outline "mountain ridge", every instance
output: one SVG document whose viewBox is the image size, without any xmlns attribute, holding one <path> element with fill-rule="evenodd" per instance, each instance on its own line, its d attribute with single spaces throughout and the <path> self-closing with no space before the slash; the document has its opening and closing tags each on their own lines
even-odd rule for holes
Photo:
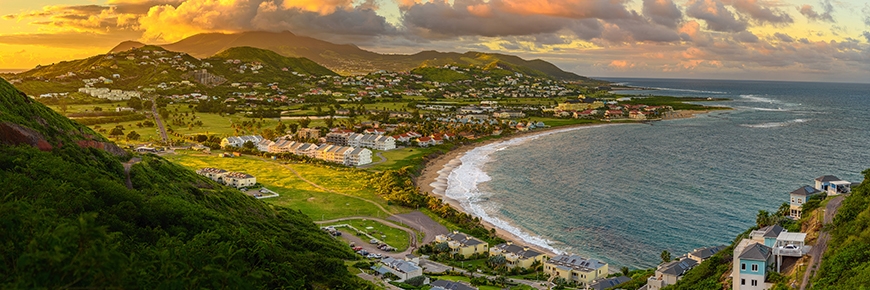
<svg viewBox="0 0 870 290">
<path fill-rule="evenodd" d="M 184 52 L 198 58 L 207 58 L 229 48 L 241 46 L 246 46 L 270 50 L 287 57 L 302 57 L 307 58 L 336 72 L 344 74 L 362 74 L 381 70 L 390 71 L 410 71 L 421 66 L 424 61 L 441 64 L 476 65 L 485 61 L 477 59 L 486 56 L 500 59 L 515 66 L 524 67 L 541 72 L 545 75 L 557 80 L 576 81 L 587 81 L 591 79 L 561 69 L 557 66 L 542 59 L 526 60 L 517 56 L 498 53 L 466 52 L 440 52 L 433 50 L 426 50 L 411 54 L 382 54 L 362 49 L 352 44 L 337 44 L 311 37 L 299 36 L 288 31 L 280 32 L 251 31 L 230 34 L 216 33 L 197 34 L 173 43 L 161 45 L 166 50 Z M 124 46 L 120 45 L 115 48 L 123 48 L 132 45 L 128 43 Z"/>
</svg>

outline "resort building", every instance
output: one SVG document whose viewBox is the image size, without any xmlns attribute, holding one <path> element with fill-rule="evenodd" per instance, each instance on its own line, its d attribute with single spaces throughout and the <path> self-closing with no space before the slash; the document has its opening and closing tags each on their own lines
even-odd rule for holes
<svg viewBox="0 0 870 290">
<path fill-rule="evenodd" d="M 259 144 L 263 139 L 263 137 L 258 135 L 250 135 L 248 136 L 235 136 L 223 138 L 220 144 L 222 148 L 235 147 L 239 148 L 243 147 L 246 142 L 250 142 L 255 145 Z"/>
<path fill-rule="evenodd" d="M 297 132 L 297 137 L 304 140 L 307 139 L 315 139 L 320 138 L 320 131 L 319 129 L 311 128 L 299 128 Z"/>
<path fill-rule="evenodd" d="M 564 111 L 577 111 L 595 109 L 599 108 L 604 107 L 604 103 L 599 100 L 592 98 L 586 98 L 581 95 L 578 99 L 570 100 L 558 104 L 557 109 Z"/>
<path fill-rule="evenodd" d="M 477 290 L 477 288 L 467 285 L 461 282 L 457 282 L 445 280 L 438 280 L 431 283 L 430 284 L 431 287 L 430 290 Z"/>
<path fill-rule="evenodd" d="M 851 192 L 851 183 L 847 181 L 839 179 L 835 176 L 829 175 L 825 175 L 815 179 L 815 187 L 817 190 L 825 192 L 829 195 L 847 194 Z"/>
<path fill-rule="evenodd" d="M 240 188 L 252 186 L 256 184 L 256 178 L 251 175 L 239 172 L 229 172 L 225 170 L 216 168 L 203 168 L 196 171 L 196 173 L 206 177 L 224 185 Z"/>
<path fill-rule="evenodd" d="M 802 206 L 811 196 L 816 195 L 822 193 L 822 192 L 808 185 L 805 185 L 796 190 L 792 191 L 790 194 L 790 206 L 789 217 L 796 219 L 800 219 L 802 216 Z"/>
<path fill-rule="evenodd" d="M 581 287 L 591 284 L 595 280 L 608 276 L 608 264 L 595 259 L 589 259 L 574 255 L 568 255 L 562 254 L 547 260 L 544 264 L 544 272 L 556 277 L 562 278 L 569 282 L 575 282 Z"/>
<path fill-rule="evenodd" d="M 603 290 L 613 288 L 623 283 L 627 282 L 631 280 L 628 276 L 619 276 L 618 277 L 614 277 L 595 281 L 589 285 L 588 289 L 595 290 Z"/>
<path fill-rule="evenodd" d="M 489 249 L 489 256 L 495 256 L 502 255 L 506 258 L 508 268 L 514 268 L 516 267 L 530 269 L 535 262 L 543 263 L 547 258 L 544 254 L 531 249 L 526 246 L 515 245 L 509 241 L 506 243 L 497 245 Z"/>
<path fill-rule="evenodd" d="M 358 166 L 367 164 L 372 163 L 372 151 L 368 149 L 364 148 L 357 148 L 350 152 L 349 158 L 347 161 L 347 165 Z"/>
<path fill-rule="evenodd" d="M 688 271 L 699 264 L 694 259 L 685 258 L 680 260 L 672 261 L 659 265 L 656 269 L 655 274 L 647 279 L 647 290 L 658 290 L 663 288 L 666 286 L 676 284 L 685 274 Z"/>
<path fill-rule="evenodd" d="M 423 271 L 421 267 L 411 262 L 390 257 L 382 259 L 379 266 L 374 267 L 374 270 L 382 274 L 389 272 L 399 277 L 399 282 L 415 277 L 423 275 Z"/>
<path fill-rule="evenodd" d="M 439 243 L 446 242 L 451 250 L 451 254 L 455 256 L 458 255 L 464 258 L 468 258 L 475 254 L 483 254 L 488 252 L 489 248 L 488 244 L 472 236 L 454 231 L 446 235 L 439 235 L 435 237 L 435 242 Z"/>
</svg>

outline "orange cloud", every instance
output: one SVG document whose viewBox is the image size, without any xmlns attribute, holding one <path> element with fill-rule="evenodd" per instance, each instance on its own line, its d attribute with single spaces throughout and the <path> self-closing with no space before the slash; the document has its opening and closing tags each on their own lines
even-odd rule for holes
<svg viewBox="0 0 870 290">
<path fill-rule="evenodd" d="M 303 11 L 314 12 L 318 13 L 321 15 L 325 15 L 335 13 L 336 9 L 350 7 L 354 1 L 350 0 L 291 0 L 282 2 L 282 8 L 287 10 L 292 9 L 299 9 Z"/>
</svg>

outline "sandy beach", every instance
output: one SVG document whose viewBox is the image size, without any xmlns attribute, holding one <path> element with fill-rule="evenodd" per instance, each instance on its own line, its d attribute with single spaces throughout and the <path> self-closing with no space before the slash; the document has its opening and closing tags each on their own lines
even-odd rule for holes
<svg viewBox="0 0 870 290">
<path fill-rule="evenodd" d="M 553 127 L 531 131 L 522 132 L 514 134 L 506 138 L 499 138 L 471 144 L 463 145 L 440 156 L 427 162 L 420 175 L 416 179 L 417 186 L 424 192 L 428 192 L 438 197 L 459 211 L 467 213 L 459 201 L 448 197 L 444 194 L 447 187 L 448 177 L 451 172 L 463 163 L 459 159 L 469 151 L 475 148 L 498 142 L 502 142 L 517 138 L 538 134 L 553 130 L 560 130 L 581 127 L 604 125 L 601 123 L 595 123 L 593 124 L 581 124 Z M 498 227 L 481 218 L 481 222 L 488 228 L 495 228 L 498 236 L 504 239 L 528 246 L 551 257 L 557 255 L 553 251 L 536 245 L 524 242 L 522 238 Z M 690 118 L 699 114 L 703 114 L 710 111 L 679 111 L 670 119 L 685 118 Z"/>
</svg>

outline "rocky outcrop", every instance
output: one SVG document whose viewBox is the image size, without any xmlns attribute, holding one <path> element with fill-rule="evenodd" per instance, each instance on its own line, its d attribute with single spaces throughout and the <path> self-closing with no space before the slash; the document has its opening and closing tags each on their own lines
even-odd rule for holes
<svg viewBox="0 0 870 290">
<path fill-rule="evenodd" d="M 37 148 L 43 151 L 51 151 L 54 147 L 49 143 L 48 143 L 43 135 L 35 130 L 18 124 L 8 122 L 0 123 L 0 143 L 11 145 L 15 145 L 26 144 Z"/>
<path fill-rule="evenodd" d="M 76 142 L 80 147 L 85 148 L 93 148 L 102 150 L 117 156 L 128 156 L 127 152 L 119 147 L 115 143 L 104 142 L 89 140 L 80 140 Z"/>
</svg>

